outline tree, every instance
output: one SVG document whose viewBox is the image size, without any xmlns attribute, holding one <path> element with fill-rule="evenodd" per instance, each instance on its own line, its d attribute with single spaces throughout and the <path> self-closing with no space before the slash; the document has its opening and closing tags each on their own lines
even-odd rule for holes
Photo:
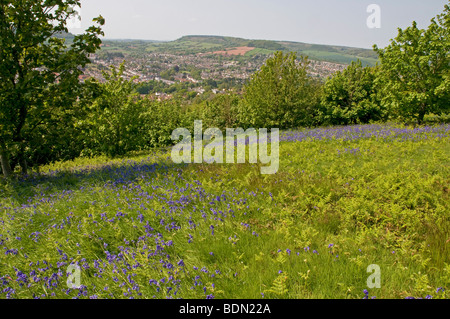
<svg viewBox="0 0 450 319">
<path fill-rule="evenodd" d="M 145 147 L 158 147 L 172 145 L 173 143 L 171 136 L 173 130 L 180 127 L 186 127 L 189 125 L 193 126 L 194 120 L 200 118 L 195 116 L 192 120 L 186 116 L 183 109 L 180 105 L 181 101 L 176 99 L 161 101 L 151 101 L 147 99 L 143 101 L 145 108 L 145 112 L 141 115 L 144 120 L 142 136 L 145 138 Z M 184 118 L 185 122 L 181 122 Z"/>
<path fill-rule="evenodd" d="M 0 158 L 3 174 L 7 177 L 11 175 L 13 168 L 10 162 L 11 156 L 17 156 L 23 173 L 27 173 L 27 165 L 25 154 L 27 149 L 35 149 L 40 145 L 32 145 L 30 141 L 39 127 L 47 125 L 47 119 L 57 111 L 62 112 L 70 107 L 76 99 L 81 85 L 77 77 L 82 73 L 81 68 L 90 62 L 88 56 L 99 48 L 101 43 L 99 36 L 104 35 L 100 26 L 104 24 L 104 20 L 101 16 L 93 20 L 99 25 L 89 27 L 84 33 L 73 37 L 72 43 L 68 46 L 65 39 L 59 35 L 63 33 L 68 33 L 67 24 L 68 19 L 74 15 L 73 7 L 80 6 L 80 0 L 18 0 L 12 1 L 0 0 L 0 142 Z"/>
<path fill-rule="evenodd" d="M 133 78 L 129 80 L 123 79 L 123 74 L 125 70 L 125 63 L 122 63 L 118 71 L 114 65 L 110 67 L 111 73 L 103 72 L 103 76 L 107 82 L 99 84 L 99 92 L 97 97 L 92 100 L 88 97 L 86 101 L 80 101 L 86 105 L 86 113 L 82 116 L 81 125 L 86 143 L 85 149 L 90 150 L 91 154 L 105 154 L 109 156 L 123 155 L 130 151 L 140 150 L 145 144 L 144 120 L 142 116 L 144 112 L 144 107 L 142 102 L 136 89 L 136 85 Z"/>
<path fill-rule="evenodd" d="M 431 113 L 440 114 L 449 110 L 449 97 L 450 87 L 449 83 L 450 53 L 450 38 L 449 34 L 450 20 L 450 8 L 447 4 L 443 13 L 432 19 L 429 27 L 425 30 L 417 28 L 417 23 L 413 22 L 412 26 L 404 30 L 399 28 L 397 37 L 383 50 L 374 45 L 374 49 L 379 55 L 382 65 L 382 71 L 384 84 L 383 101 L 390 109 L 395 116 L 405 120 L 415 120 L 421 125 L 426 114 Z"/>
<path fill-rule="evenodd" d="M 384 112 L 380 104 L 376 82 L 378 67 L 363 67 L 359 59 L 357 62 L 353 62 L 344 70 L 336 73 L 326 81 L 322 88 L 321 101 L 321 108 L 319 116 L 321 123 L 335 125 L 344 125 L 362 123 L 367 123 L 372 120 L 381 120 L 384 116 Z"/>
<path fill-rule="evenodd" d="M 313 79 L 309 78 L 307 74 L 308 61 L 306 57 L 301 56 L 298 60 L 296 54 L 292 52 L 286 55 L 279 51 L 266 61 L 259 71 L 254 74 L 249 82 L 244 89 L 244 98 L 242 102 L 240 116 L 240 121 L 243 126 L 260 127 L 292 128 L 301 125 L 308 125 L 312 123 L 312 117 L 313 109 L 316 103 L 316 98 L 317 86 Z"/>
<path fill-rule="evenodd" d="M 202 75 L 200 74 L 202 74 L 201 70 L 194 67 L 191 71 L 192 72 L 190 74 L 192 78 L 198 81 L 202 80 Z"/>
<path fill-rule="evenodd" d="M 233 128 L 238 124 L 237 122 L 238 104 L 239 106 L 240 97 L 234 93 L 228 94 L 219 94 L 215 96 L 210 100 L 202 103 L 201 107 L 202 113 L 201 117 L 203 120 L 205 127 L 215 127 L 224 130 L 227 128 Z"/>
</svg>

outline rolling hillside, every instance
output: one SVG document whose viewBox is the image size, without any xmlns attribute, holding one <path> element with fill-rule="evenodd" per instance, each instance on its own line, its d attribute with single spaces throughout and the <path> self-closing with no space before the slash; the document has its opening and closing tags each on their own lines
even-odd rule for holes
<svg viewBox="0 0 450 319">
<path fill-rule="evenodd" d="M 326 45 L 322 45 L 283 41 L 257 40 L 251 40 L 239 38 L 218 36 L 185 36 L 175 41 L 161 44 L 163 46 L 176 47 L 181 50 L 198 49 L 212 49 L 219 51 L 237 47 L 253 47 L 255 49 L 246 53 L 246 55 L 263 54 L 269 54 L 278 50 L 285 51 L 293 51 L 299 54 L 308 56 L 314 60 L 321 60 L 331 62 L 343 63 L 348 64 L 352 61 L 359 59 L 366 65 L 375 65 L 378 59 L 376 54 L 373 50 L 340 46 Z"/>
<path fill-rule="evenodd" d="M 350 64 L 353 61 L 360 59 L 364 65 L 374 66 L 378 61 L 376 53 L 371 50 L 358 48 L 328 45 L 322 45 L 283 41 L 259 40 L 253 40 L 240 38 L 220 36 L 196 35 L 184 36 L 174 41 L 164 42 L 143 41 L 135 40 L 105 40 L 104 42 L 109 45 L 109 50 L 117 49 L 124 52 L 129 50 L 162 53 L 184 54 L 213 53 L 233 50 L 236 48 L 252 48 L 249 50 L 244 50 L 245 56 L 264 55 L 271 54 L 278 50 L 287 52 L 292 51 L 302 55 L 307 55 L 310 59 L 315 60 L 346 64 Z M 126 42 L 129 46 L 125 46 Z"/>
</svg>

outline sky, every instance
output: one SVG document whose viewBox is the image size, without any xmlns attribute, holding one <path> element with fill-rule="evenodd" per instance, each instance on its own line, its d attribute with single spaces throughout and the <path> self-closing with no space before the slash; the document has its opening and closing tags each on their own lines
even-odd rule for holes
<svg viewBox="0 0 450 319">
<path fill-rule="evenodd" d="M 101 15 L 107 20 L 104 27 L 105 39 L 134 39 L 168 41 L 175 40 L 185 35 L 214 35 L 238 37 L 249 39 L 259 39 L 348 46 L 353 47 L 370 48 L 375 44 L 382 48 L 389 44 L 389 40 L 396 37 L 398 27 L 407 28 L 415 20 L 420 28 L 427 28 L 432 18 L 442 12 L 449 0 L 277 0 L 102 0 L 81 0 L 81 28 L 69 29 L 73 33 L 79 33 L 91 25 L 94 17 Z M 374 11 L 366 12 L 370 4 L 377 4 L 380 10 L 379 28 L 368 28 L 367 21 Z"/>
</svg>

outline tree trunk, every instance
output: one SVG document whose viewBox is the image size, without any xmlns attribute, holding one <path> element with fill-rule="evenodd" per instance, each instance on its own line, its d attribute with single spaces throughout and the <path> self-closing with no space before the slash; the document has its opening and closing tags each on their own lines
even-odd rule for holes
<svg viewBox="0 0 450 319">
<path fill-rule="evenodd" d="M 26 157 L 22 157 L 19 162 L 21 169 L 21 171 L 23 175 L 27 175 L 28 173 L 28 167 L 27 162 L 25 158 Z"/>
<path fill-rule="evenodd" d="M 418 125 L 422 125 L 424 121 L 425 112 L 421 112 L 423 111 L 419 112 L 418 121 Z"/>
<path fill-rule="evenodd" d="M 5 178 L 8 178 L 12 176 L 12 170 L 10 165 L 9 160 L 8 154 L 3 144 L 3 142 L 0 146 L 0 160 L 3 174 Z"/>
<path fill-rule="evenodd" d="M 22 148 L 19 153 L 19 164 L 21 168 L 21 171 L 22 175 L 27 175 L 28 173 L 28 167 L 26 159 L 24 150 Z"/>
<path fill-rule="evenodd" d="M 418 120 L 418 125 L 422 125 L 424 121 L 424 118 L 426 114 L 426 106 L 424 105 L 422 105 L 419 111 Z"/>
</svg>

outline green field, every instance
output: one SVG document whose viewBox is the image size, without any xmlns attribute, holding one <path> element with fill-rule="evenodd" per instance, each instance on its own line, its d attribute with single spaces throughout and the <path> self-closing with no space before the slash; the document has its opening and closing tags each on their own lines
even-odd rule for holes
<svg viewBox="0 0 450 319">
<path fill-rule="evenodd" d="M 173 164 L 167 151 L 160 150 L 150 154 L 139 154 L 120 159 L 97 158 L 58 163 L 40 168 L 40 173 L 16 181 L 0 182 L 0 274 L 0 298 L 347 298 L 446 298 L 450 282 L 450 198 L 449 191 L 450 125 L 410 128 L 393 125 L 367 125 L 284 132 L 280 146 L 280 168 L 276 175 L 260 175 L 260 164 Z M 80 288 L 68 288 L 66 271 L 70 263 L 77 263 L 81 269 Z M 369 288 L 367 268 L 374 264 L 381 268 L 381 288 Z"/>
<path fill-rule="evenodd" d="M 267 49 L 257 48 L 254 49 L 246 53 L 245 56 L 263 55 L 270 55 L 274 53 L 275 51 Z"/>
<path fill-rule="evenodd" d="M 346 64 L 350 64 L 351 62 L 356 60 L 355 56 L 347 54 L 332 52 L 320 51 L 306 50 L 301 52 L 301 54 L 308 56 L 309 59 L 314 60 L 319 60 L 338 63 Z M 357 59 L 361 61 L 364 66 L 375 66 L 378 60 L 374 58 L 358 57 Z"/>
<path fill-rule="evenodd" d="M 306 55 L 315 60 L 320 60 L 337 63 L 349 64 L 353 61 L 360 59 L 364 65 L 374 66 L 378 60 L 376 53 L 371 50 L 327 45 L 320 45 L 292 42 L 285 42 L 265 40 L 251 40 L 231 37 L 213 36 L 185 36 L 174 41 L 162 42 L 141 41 L 133 40 L 108 40 L 104 42 L 110 46 L 102 48 L 106 51 L 117 50 L 123 53 L 152 52 L 179 54 L 192 54 L 219 51 L 244 46 L 255 47 L 255 49 L 245 54 L 245 56 L 250 57 L 256 55 L 270 55 L 278 50 L 286 52 L 294 51 L 302 55 Z"/>
</svg>

